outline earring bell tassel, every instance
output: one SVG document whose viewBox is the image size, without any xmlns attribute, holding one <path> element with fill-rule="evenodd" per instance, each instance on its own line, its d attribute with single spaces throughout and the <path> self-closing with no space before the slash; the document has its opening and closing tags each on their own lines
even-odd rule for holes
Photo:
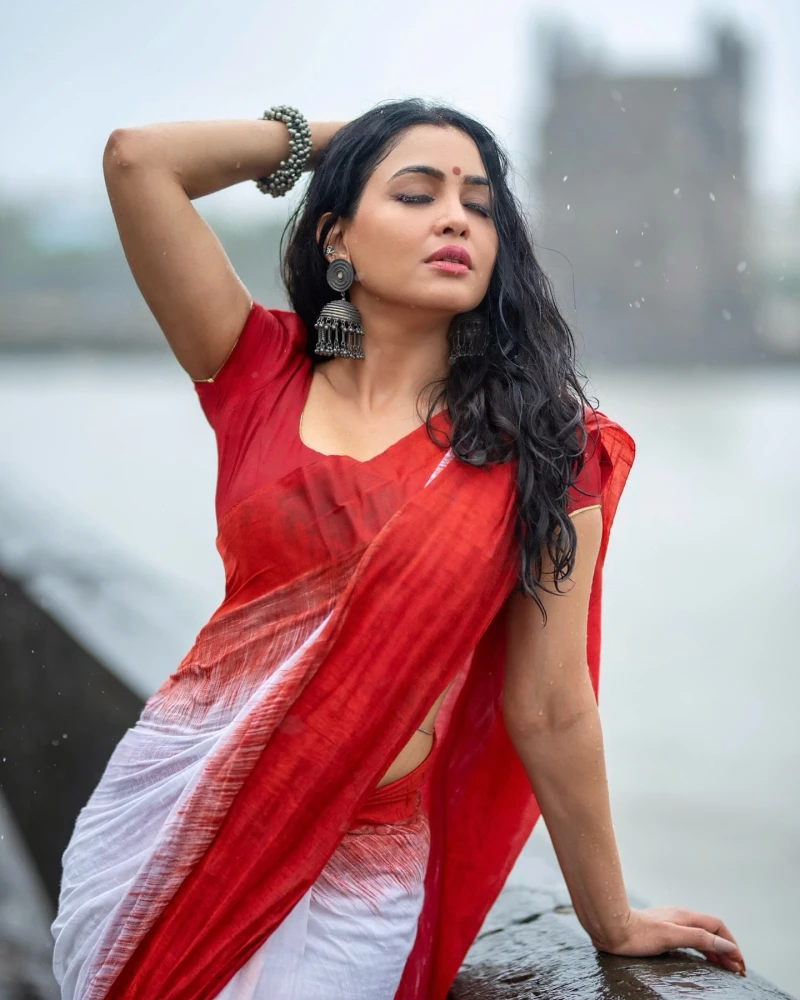
<svg viewBox="0 0 800 1000">
<path fill-rule="evenodd" d="M 351 303 L 343 298 L 339 300 L 333 300 L 324 305 L 314 325 L 318 335 L 315 351 L 319 355 L 364 359 L 363 342 L 363 332 L 360 311 Z"/>
</svg>

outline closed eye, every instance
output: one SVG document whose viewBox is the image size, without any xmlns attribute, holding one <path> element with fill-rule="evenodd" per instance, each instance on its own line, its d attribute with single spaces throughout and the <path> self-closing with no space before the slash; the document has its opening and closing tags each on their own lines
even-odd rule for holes
<svg viewBox="0 0 800 1000">
<path fill-rule="evenodd" d="M 426 195 L 409 195 L 400 193 L 393 196 L 396 200 L 407 203 L 426 203 L 432 201 L 432 196 Z M 464 203 L 465 207 L 471 208 L 477 211 L 486 218 L 491 218 L 492 214 L 486 206 L 479 203 L 469 203 Z"/>
</svg>

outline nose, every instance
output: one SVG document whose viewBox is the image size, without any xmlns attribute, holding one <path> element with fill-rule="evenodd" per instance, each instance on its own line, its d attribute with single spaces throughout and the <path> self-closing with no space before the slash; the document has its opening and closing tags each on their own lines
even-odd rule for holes
<svg viewBox="0 0 800 1000">
<path fill-rule="evenodd" d="M 442 202 L 446 205 L 444 213 L 437 223 L 436 232 L 442 235 L 457 235 L 463 237 L 468 237 L 470 230 L 470 221 L 466 210 L 461 201 L 459 196 L 454 195 Z"/>
</svg>

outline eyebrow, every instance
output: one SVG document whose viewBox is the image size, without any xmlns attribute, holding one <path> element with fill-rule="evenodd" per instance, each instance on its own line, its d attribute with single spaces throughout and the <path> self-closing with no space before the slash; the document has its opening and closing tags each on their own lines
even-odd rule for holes
<svg viewBox="0 0 800 1000">
<path fill-rule="evenodd" d="M 426 165 L 410 165 L 399 170 L 388 179 L 391 180 L 405 173 L 422 173 L 433 177 L 438 180 L 443 181 L 445 177 L 444 173 L 436 168 Z M 488 180 L 485 176 L 479 175 L 464 175 L 462 183 L 465 185 L 476 185 L 489 186 Z"/>
</svg>

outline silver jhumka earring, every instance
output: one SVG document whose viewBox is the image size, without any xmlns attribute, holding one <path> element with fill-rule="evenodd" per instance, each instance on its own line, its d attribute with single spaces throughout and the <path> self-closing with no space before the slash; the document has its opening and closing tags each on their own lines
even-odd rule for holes
<svg viewBox="0 0 800 1000">
<path fill-rule="evenodd" d="M 450 344 L 449 362 L 452 363 L 460 358 L 478 356 L 486 352 L 488 333 L 485 317 L 477 311 L 473 310 L 469 312 L 458 314 L 452 318 L 448 332 L 448 337 Z"/>
<path fill-rule="evenodd" d="M 331 261 L 326 274 L 326 281 L 333 290 L 341 293 L 341 299 L 326 303 L 314 325 L 318 335 L 314 353 L 329 357 L 334 356 L 359 359 L 364 359 L 363 342 L 363 333 L 360 311 L 345 298 L 345 293 L 354 280 L 355 272 L 349 261 L 345 259 Z M 329 244 L 325 249 L 326 257 L 336 251 Z"/>
</svg>

